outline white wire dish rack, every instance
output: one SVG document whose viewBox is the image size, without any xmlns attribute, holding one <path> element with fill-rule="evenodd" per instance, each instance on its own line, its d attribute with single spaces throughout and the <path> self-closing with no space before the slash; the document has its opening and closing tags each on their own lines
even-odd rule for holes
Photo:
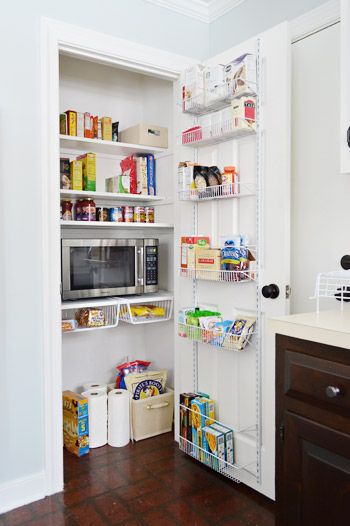
<svg viewBox="0 0 350 526">
<path fill-rule="evenodd" d="M 159 294 L 146 294 L 139 296 L 134 296 L 127 298 L 121 298 L 120 315 L 120 319 L 124 322 L 136 325 L 154 323 L 167 321 L 171 319 L 173 312 L 173 296 L 165 292 L 164 293 L 160 292 Z"/>
<path fill-rule="evenodd" d="M 215 330 L 205 329 L 201 327 L 182 323 L 178 323 L 178 335 L 183 338 L 196 342 L 231 351 L 241 352 L 247 349 L 248 345 L 250 344 L 255 333 L 253 327 L 246 335 L 242 336 L 227 333 L 223 333 Z"/>
<path fill-rule="evenodd" d="M 248 182 L 246 183 L 237 181 L 231 184 L 227 184 L 211 186 L 206 187 L 203 191 L 196 188 L 189 188 L 185 190 L 179 190 L 179 199 L 183 201 L 200 201 L 220 199 L 237 198 L 250 196 L 254 196 L 256 192 L 256 184 Z"/>
<path fill-rule="evenodd" d="M 256 123 L 254 119 L 233 118 L 231 119 L 222 121 L 205 126 L 197 125 L 189 129 L 182 132 L 181 137 L 181 144 L 184 146 L 197 147 L 206 146 L 229 140 L 241 138 L 256 134 Z"/>
<path fill-rule="evenodd" d="M 350 270 L 342 270 L 340 271 L 336 271 L 320 273 L 317 276 L 315 289 L 315 293 L 312 299 L 316 299 L 316 307 L 318 313 L 319 311 L 321 298 L 337 299 L 340 303 L 340 308 L 343 309 L 345 303 L 350 301 Z"/>
<path fill-rule="evenodd" d="M 202 90 L 194 96 L 185 98 L 181 103 L 183 113 L 186 113 L 199 116 L 220 110 L 230 105 L 232 100 L 240 98 L 244 96 L 256 96 L 257 88 L 257 84 L 252 82 L 247 83 L 246 79 L 237 78 L 234 85 L 230 85 L 226 83 L 221 84 L 210 90 Z"/>
<path fill-rule="evenodd" d="M 118 326 L 119 322 L 120 307 L 120 303 L 119 299 L 113 298 L 106 299 L 77 301 L 69 301 L 63 302 L 61 307 L 62 311 L 62 322 L 70 320 L 74 320 L 76 328 L 67 330 L 63 330 L 64 333 L 79 332 L 114 328 Z M 87 325 L 82 326 L 78 321 L 83 310 L 93 310 L 98 311 L 99 321 L 102 325 L 92 326 Z"/>
<path fill-rule="evenodd" d="M 243 284 L 252 281 L 257 281 L 257 270 L 253 269 L 241 270 L 212 270 L 192 269 L 188 269 L 180 267 L 179 272 L 180 276 L 182 277 L 199 280 L 203 280 L 227 283 L 238 283 Z"/>
</svg>

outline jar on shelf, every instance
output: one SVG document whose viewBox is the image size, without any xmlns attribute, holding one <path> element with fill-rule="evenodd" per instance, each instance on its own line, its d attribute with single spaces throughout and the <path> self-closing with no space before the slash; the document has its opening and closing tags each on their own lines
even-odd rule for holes
<svg viewBox="0 0 350 526">
<path fill-rule="evenodd" d="M 155 221 L 155 211 L 154 207 L 148 206 L 146 206 L 145 209 L 145 222 L 148 223 L 154 223 Z"/>
<path fill-rule="evenodd" d="M 61 219 L 67 221 L 71 221 L 72 219 L 72 211 L 73 205 L 71 201 L 69 200 L 61 200 Z"/>
<path fill-rule="evenodd" d="M 222 175 L 222 181 L 223 195 L 228 195 L 235 194 L 239 193 L 239 176 L 235 166 L 226 166 Z"/>
<path fill-rule="evenodd" d="M 134 208 L 134 212 L 133 216 L 134 222 L 144 223 L 145 221 L 145 207 L 141 206 L 135 206 Z"/>
<path fill-rule="evenodd" d="M 94 200 L 90 198 L 86 199 L 83 199 L 76 202 L 76 215 L 75 219 L 78 221 L 96 221 L 96 205 Z"/>
<path fill-rule="evenodd" d="M 134 207 L 130 206 L 125 206 L 124 209 L 124 222 L 128 222 L 127 223 L 133 222 L 134 216 Z"/>
</svg>

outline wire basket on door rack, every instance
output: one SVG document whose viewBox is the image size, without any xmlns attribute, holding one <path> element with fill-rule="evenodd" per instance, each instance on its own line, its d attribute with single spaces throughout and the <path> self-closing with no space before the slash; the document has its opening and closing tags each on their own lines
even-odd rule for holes
<svg viewBox="0 0 350 526">
<path fill-rule="evenodd" d="M 178 335 L 183 338 L 187 338 L 189 340 L 219 348 L 225 350 L 240 352 L 246 350 L 252 339 L 255 333 L 253 324 L 250 331 L 241 335 L 220 332 L 214 329 L 205 329 L 199 326 L 191 325 L 182 323 L 178 323 Z"/>
<path fill-rule="evenodd" d="M 182 132 L 181 137 L 181 144 L 184 146 L 190 146 L 197 147 L 210 145 L 229 140 L 236 139 L 256 134 L 256 123 L 254 119 L 245 118 L 245 119 L 236 117 L 228 120 L 221 121 L 205 126 L 197 125 L 189 129 Z"/>
<path fill-rule="evenodd" d="M 250 196 L 254 196 L 256 191 L 256 183 L 247 183 L 237 181 L 233 183 L 206 187 L 205 190 L 200 190 L 196 188 L 192 188 L 179 191 L 179 199 L 183 201 L 197 201 L 221 199 L 236 198 Z"/>
<path fill-rule="evenodd" d="M 343 309 L 344 303 L 350 302 L 350 270 L 337 271 L 320 273 L 317 275 L 315 293 L 312 299 L 316 299 L 316 304 L 317 312 L 319 312 L 320 302 L 320 298 L 329 298 L 339 300 L 341 309 Z"/>
<path fill-rule="evenodd" d="M 227 283 L 234 283 L 241 284 L 253 281 L 257 281 L 257 269 L 235 270 L 223 270 L 201 269 L 188 269 L 180 267 L 179 271 L 180 277 L 190 278 L 191 279 L 211 281 Z"/>
<path fill-rule="evenodd" d="M 141 296 L 137 298 L 123 298 L 120 310 L 120 319 L 124 322 L 136 325 L 154 323 L 167 321 L 171 319 L 173 311 L 173 297 L 169 295 L 161 296 L 155 296 L 146 299 Z"/>
</svg>

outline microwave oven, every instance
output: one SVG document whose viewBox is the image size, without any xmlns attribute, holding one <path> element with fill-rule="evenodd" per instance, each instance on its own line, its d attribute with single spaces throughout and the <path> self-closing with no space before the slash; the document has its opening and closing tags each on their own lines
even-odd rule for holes
<svg viewBox="0 0 350 526">
<path fill-rule="evenodd" d="M 158 291 L 158 239 L 62 239 L 62 299 L 66 300 L 146 293 Z"/>
</svg>

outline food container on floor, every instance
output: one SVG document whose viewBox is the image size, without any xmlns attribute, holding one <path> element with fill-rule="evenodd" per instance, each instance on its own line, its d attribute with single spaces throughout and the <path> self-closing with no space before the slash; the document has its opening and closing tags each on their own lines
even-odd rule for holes
<svg viewBox="0 0 350 526">
<path fill-rule="evenodd" d="M 132 425 L 133 439 L 136 441 L 145 439 L 171 431 L 172 427 L 174 410 L 174 393 L 172 389 L 167 388 L 165 393 L 157 396 L 131 401 L 131 409 Z"/>
</svg>

